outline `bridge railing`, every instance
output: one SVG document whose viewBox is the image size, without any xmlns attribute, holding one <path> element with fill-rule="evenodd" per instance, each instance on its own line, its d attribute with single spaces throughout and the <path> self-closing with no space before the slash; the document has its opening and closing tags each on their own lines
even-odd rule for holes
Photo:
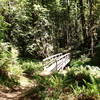
<svg viewBox="0 0 100 100">
<path fill-rule="evenodd" d="M 62 65 L 65 63 L 65 65 L 69 62 L 70 58 L 70 53 L 69 53 L 62 55 L 62 53 L 60 53 L 55 55 L 54 55 L 50 57 L 48 57 L 49 59 L 46 58 L 46 60 L 44 60 L 44 70 L 50 69 L 54 70 L 53 69 L 57 70 L 64 69 L 62 68 L 66 66 Z M 50 61 L 46 63 L 45 61 L 49 61 L 48 60 Z M 50 60 L 51 59 L 53 60 Z M 61 60 L 61 61 L 60 62 L 60 60 Z M 50 67 L 52 68 L 49 68 Z"/>
<path fill-rule="evenodd" d="M 42 60 L 45 61 L 46 61 L 57 57 L 62 55 L 62 53 L 59 53 L 48 57 Z"/>
<path fill-rule="evenodd" d="M 56 70 L 63 70 L 66 65 L 70 62 L 70 53 L 66 53 L 68 54 L 63 55 L 59 58 L 57 59 L 56 64 L 56 68 L 57 66 Z"/>
<path fill-rule="evenodd" d="M 54 63 L 56 59 L 60 57 L 62 54 L 63 53 L 59 53 L 48 57 L 42 60 L 44 61 L 42 62 L 44 67 L 48 65 L 49 66 L 53 63 Z"/>
</svg>

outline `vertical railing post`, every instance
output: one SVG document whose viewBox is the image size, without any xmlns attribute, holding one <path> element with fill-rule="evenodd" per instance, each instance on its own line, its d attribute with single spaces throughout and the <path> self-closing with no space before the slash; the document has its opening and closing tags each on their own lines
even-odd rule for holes
<svg viewBox="0 0 100 100">
<path fill-rule="evenodd" d="M 56 72 L 57 70 L 57 60 L 55 58 L 56 66 Z"/>
</svg>

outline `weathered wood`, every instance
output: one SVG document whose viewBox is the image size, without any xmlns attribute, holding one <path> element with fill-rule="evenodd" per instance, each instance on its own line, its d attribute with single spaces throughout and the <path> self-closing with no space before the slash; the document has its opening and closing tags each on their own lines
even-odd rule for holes
<svg viewBox="0 0 100 100">
<path fill-rule="evenodd" d="M 50 63 L 46 63 L 48 64 L 45 66 L 44 65 L 44 70 L 41 74 L 43 77 L 44 73 L 46 75 L 48 75 L 54 72 L 55 71 L 63 70 L 66 65 L 70 62 L 70 53 L 66 53 L 68 54 L 61 55 L 55 59 Z M 52 57 L 54 57 L 53 55 Z"/>
<path fill-rule="evenodd" d="M 60 53 L 56 54 L 52 56 L 48 57 L 42 60 L 44 61 L 42 63 L 45 68 L 45 66 L 49 66 L 55 62 L 57 58 L 58 59 L 62 54 L 63 53 Z"/>
<path fill-rule="evenodd" d="M 61 70 L 69 63 L 70 60 L 69 55 L 70 54 L 67 54 L 63 55 L 55 61 L 56 62 L 51 65 L 52 66 L 47 67 L 47 65 L 44 69 L 44 70 L 49 71 L 54 71 L 62 69 Z"/>
<path fill-rule="evenodd" d="M 65 57 L 70 55 L 68 52 L 67 54 L 61 55 L 55 58 L 54 58 L 44 65 L 48 65 L 54 63 L 54 62 L 59 60 Z"/>
<path fill-rule="evenodd" d="M 51 59 L 62 55 L 62 53 L 57 53 L 59 54 L 56 54 L 52 56 L 48 57 L 42 60 L 45 61 L 50 60 Z"/>
</svg>

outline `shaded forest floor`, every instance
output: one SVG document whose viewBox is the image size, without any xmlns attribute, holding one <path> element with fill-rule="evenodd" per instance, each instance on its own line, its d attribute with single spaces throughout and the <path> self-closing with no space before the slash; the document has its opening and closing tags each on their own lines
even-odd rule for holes
<svg viewBox="0 0 100 100">
<path fill-rule="evenodd" d="M 36 79 L 35 79 L 31 77 L 38 73 L 39 69 L 38 70 L 38 66 L 41 70 L 40 65 L 41 67 L 41 62 L 37 60 L 26 60 L 20 59 L 19 62 L 22 68 L 23 72 L 23 73 L 22 75 L 18 77 L 18 81 L 14 81 L 17 79 L 13 80 L 14 79 L 9 80 L 8 78 L 1 78 L 0 76 L 0 100 L 24 100 L 24 96 L 25 98 L 25 100 L 28 100 L 29 96 L 28 99 L 26 95 L 30 94 L 32 92 L 33 88 L 35 88 L 37 85 Z M 17 70 L 17 74 L 19 70 L 21 69 Z"/>
<path fill-rule="evenodd" d="M 17 85 L 13 82 L 9 81 L 7 83 L 7 79 L 6 81 L 0 80 L 0 100 L 100 100 L 99 93 L 100 95 L 100 68 L 96 66 L 89 65 L 89 64 L 91 61 L 91 59 L 86 57 L 87 56 L 83 55 L 78 59 L 76 59 L 72 60 L 68 67 L 63 71 L 58 73 L 59 72 L 56 72 L 50 76 L 44 77 L 39 76 L 39 74 L 43 69 L 43 67 L 41 61 L 35 60 L 31 60 L 19 59 L 18 61 L 21 66 L 23 70 L 23 73 L 18 80 L 18 84 Z"/>
<path fill-rule="evenodd" d="M 2 85 L 0 85 L 0 100 L 19 100 L 28 94 L 32 91 L 32 89 L 36 87 L 36 82 L 32 80 L 29 80 L 29 79 L 25 77 L 21 77 L 21 81 L 19 86 L 14 86 L 10 88 L 6 86 Z"/>
</svg>

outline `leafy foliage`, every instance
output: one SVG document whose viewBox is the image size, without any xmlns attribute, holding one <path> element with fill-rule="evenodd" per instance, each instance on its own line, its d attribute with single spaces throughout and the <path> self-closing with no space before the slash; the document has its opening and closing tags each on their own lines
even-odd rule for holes
<svg viewBox="0 0 100 100">
<path fill-rule="evenodd" d="M 4 21 L 4 17 L 2 16 L 0 16 L 0 40 L 3 39 L 4 39 L 5 31 L 7 31 L 7 29 L 8 23 Z"/>
<path fill-rule="evenodd" d="M 25 73 L 29 76 L 33 76 L 34 74 L 38 74 L 41 69 L 43 69 L 42 66 L 41 62 L 38 60 L 21 60 L 20 58 L 20 62 L 21 68 L 24 70 L 24 74 Z"/>
<path fill-rule="evenodd" d="M 82 56 L 78 59 L 75 59 L 71 61 L 70 66 L 77 67 L 82 66 L 80 65 L 84 66 L 88 64 L 90 62 L 91 58 L 90 58 L 85 55 L 80 55 Z"/>
<path fill-rule="evenodd" d="M 22 76 L 22 72 L 23 72 L 18 62 L 17 63 L 17 58 L 18 54 L 17 50 L 14 48 L 8 43 L 0 43 L 0 76 L 6 78 L 4 79 L 8 78 L 8 81 L 12 81 L 10 80 L 14 81 L 11 83 L 17 82 L 20 76 L 21 74 Z"/>
<path fill-rule="evenodd" d="M 99 0 L 0 0 L 0 83 L 6 85 L 11 86 L 19 83 L 20 76 L 27 76 L 32 79 L 37 81 L 38 86 L 36 88 L 33 92 L 35 93 L 31 99 L 36 99 L 36 98 L 45 100 L 49 100 L 68 99 L 66 95 L 72 94 L 72 96 L 76 96 L 78 100 L 95 100 L 94 96 L 99 96 L 100 92 L 100 84 L 99 86 L 100 81 L 99 76 L 100 78 L 100 71 L 99 67 L 95 66 L 91 66 L 87 65 L 89 61 L 94 58 L 89 58 L 84 54 L 78 59 L 72 60 L 70 64 L 71 68 L 66 69 L 66 74 L 63 75 L 55 72 L 52 76 L 44 77 L 38 76 L 39 71 L 43 69 L 40 61 L 32 60 L 33 58 L 41 59 L 53 54 L 60 52 L 64 52 L 65 53 L 69 51 L 73 52 L 77 50 L 84 52 L 89 55 L 93 56 L 96 52 L 98 54 L 95 49 L 99 48 L 100 37 L 99 35 L 100 31 L 99 26 L 100 28 L 100 22 L 99 20 L 100 16 L 99 11 L 100 13 L 100 4 Z M 24 59 L 20 58 L 18 59 L 19 56 L 26 58 Z M 28 60 L 25 59 L 28 58 Z"/>
</svg>

